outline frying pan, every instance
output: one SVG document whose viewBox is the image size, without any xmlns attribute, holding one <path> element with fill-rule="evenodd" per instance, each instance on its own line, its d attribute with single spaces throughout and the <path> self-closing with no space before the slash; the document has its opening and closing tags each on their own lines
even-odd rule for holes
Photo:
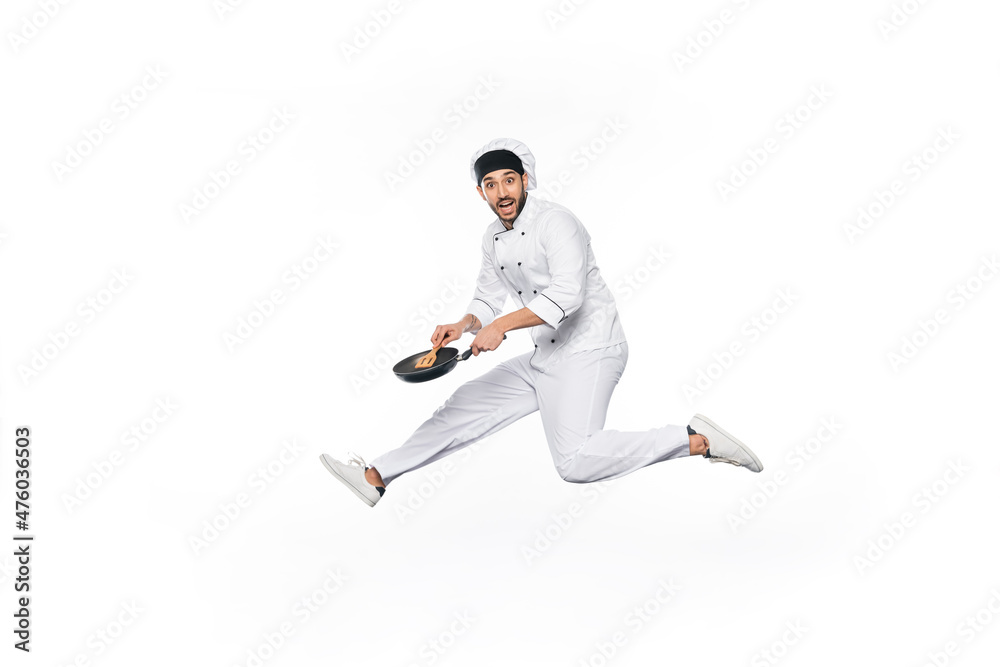
<svg viewBox="0 0 1000 667">
<path fill-rule="evenodd" d="M 473 355 L 471 346 L 464 352 L 460 354 L 456 348 L 446 346 L 438 347 L 436 360 L 432 366 L 425 368 L 415 368 L 416 362 L 430 352 L 429 350 L 412 355 L 400 361 L 393 367 L 393 371 L 397 377 L 406 382 L 418 383 L 436 379 L 452 371 L 459 361 L 466 361 Z M 502 338 L 506 339 L 505 333 Z"/>
</svg>

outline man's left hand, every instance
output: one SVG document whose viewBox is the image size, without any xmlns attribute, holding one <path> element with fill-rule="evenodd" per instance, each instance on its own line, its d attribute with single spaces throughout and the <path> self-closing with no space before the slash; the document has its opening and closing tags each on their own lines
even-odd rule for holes
<svg viewBox="0 0 1000 667">
<path fill-rule="evenodd" d="M 505 338 L 505 330 L 495 322 L 480 329 L 471 345 L 474 356 L 478 356 L 479 352 L 496 350 Z"/>
</svg>

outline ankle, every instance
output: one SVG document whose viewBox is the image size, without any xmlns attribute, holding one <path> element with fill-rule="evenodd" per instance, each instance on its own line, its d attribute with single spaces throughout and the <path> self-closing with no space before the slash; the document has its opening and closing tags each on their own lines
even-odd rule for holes
<svg viewBox="0 0 1000 667">
<path fill-rule="evenodd" d="M 369 467 L 365 472 L 365 478 L 367 482 L 376 487 L 385 487 L 385 484 L 377 470 L 373 467 Z"/>
<path fill-rule="evenodd" d="M 700 455 L 704 456 L 708 450 L 708 443 L 706 438 L 699 434 L 691 434 L 689 437 L 689 451 L 691 456 Z"/>
</svg>

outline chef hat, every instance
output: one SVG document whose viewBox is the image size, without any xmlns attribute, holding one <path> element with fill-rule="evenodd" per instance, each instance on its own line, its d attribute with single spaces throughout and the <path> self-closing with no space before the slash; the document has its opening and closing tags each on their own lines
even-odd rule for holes
<svg viewBox="0 0 1000 667">
<path fill-rule="evenodd" d="M 504 150 L 509 151 L 521 160 L 524 173 L 528 175 L 528 183 L 526 189 L 530 190 L 536 188 L 536 183 L 534 171 L 535 165 L 535 158 L 526 145 L 516 139 L 508 138 L 498 138 L 489 142 L 473 154 L 470 163 L 470 173 L 477 186 L 481 185 L 476 176 L 476 162 L 485 154 L 493 151 Z"/>
</svg>

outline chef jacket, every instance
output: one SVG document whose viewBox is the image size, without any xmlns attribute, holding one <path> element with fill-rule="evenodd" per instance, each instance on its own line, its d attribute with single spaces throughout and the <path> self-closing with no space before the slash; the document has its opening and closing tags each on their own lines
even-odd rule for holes
<svg viewBox="0 0 1000 667">
<path fill-rule="evenodd" d="M 523 209 L 508 230 L 498 217 L 488 226 L 482 238 L 482 264 L 474 294 L 466 312 L 476 315 L 484 328 L 501 315 L 508 295 L 516 302 L 534 313 L 545 322 L 530 328 L 535 349 L 529 363 L 542 373 L 573 352 L 603 348 L 626 341 L 614 298 L 597 265 L 590 245 L 591 237 L 582 224 L 567 208 L 555 203 L 539 199 L 529 194 Z"/>
</svg>

